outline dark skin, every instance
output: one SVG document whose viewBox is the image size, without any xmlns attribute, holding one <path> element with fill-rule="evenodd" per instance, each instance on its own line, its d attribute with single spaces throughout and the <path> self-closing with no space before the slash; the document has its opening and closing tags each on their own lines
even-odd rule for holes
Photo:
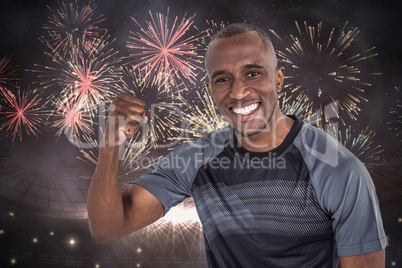
<svg viewBox="0 0 402 268">
<path fill-rule="evenodd" d="M 118 96 L 114 103 L 114 108 L 110 114 L 106 124 L 105 136 L 100 145 L 98 164 L 89 187 L 87 204 L 88 216 L 91 231 L 94 241 L 98 243 L 110 243 L 119 239 L 156 221 L 163 215 L 164 209 L 159 200 L 148 191 L 142 187 L 134 184 L 130 185 L 122 192 L 118 183 L 118 158 L 119 148 L 125 140 L 136 133 L 139 129 L 141 124 L 146 122 L 150 115 L 145 109 L 145 102 L 124 94 Z"/>
<path fill-rule="evenodd" d="M 226 116 L 235 130 L 236 136 L 239 141 L 247 150 L 257 152 L 266 152 L 275 148 L 281 144 L 292 127 L 293 120 L 283 115 L 278 106 L 277 95 L 282 89 L 284 77 L 284 67 L 276 67 L 276 60 L 272 50 L 266 48 L 256 32 L 248 32 L 227 38 L 216 39 L 210 46 L 206 57 L 208 76 L 207 86 L 222 115 Z M 143 187 L 132 183 L 122 192 L 118 183 L 118 156 L 119 148 L 125 139 L 135 134 L 139 129 L 141 124 L 146 122 L 150 115 L 145 109 L 145 102 L 127 95 L 119 95 L 114 103 L 115 108 L 111 113 L 107 121 L 105 135 L 100 147 L 98 164 L 92 179 L 88 194 L 87 208 L 90 227 L 95 242 L 102 243 L 109 243 L 119 239 L 158 220 L 164 214 L 164 209 L 159 200 Z M 340 256 L 340 264 L 342 268 L 385 267 L 385 250 L 381 250 L 356 256 L 344 257 Z"/>
<path fill-rule="evenodd" d="M 226 38 L 219 39 L 211 44 L 206 57 L 208 74 L 210 78 L 206 83 L 210 93 L 218 107 L 221 114 L 226 116 L 235 130 L 236 137 L 247 150 L 255 152 L 268 152 L 281 144 L 292 127 L 294 120 L 282 114 L 278 104 L 277 95 L 282 89 L 284 78 L 284 67 L 277 67 L 275 55 L 268 50 L 263 44 L 257 33 L 253 32 L 249 32 Z M 236 108 L 251 109 L 257 107 L 246 115 L 236 113 Z"/>
</svg>

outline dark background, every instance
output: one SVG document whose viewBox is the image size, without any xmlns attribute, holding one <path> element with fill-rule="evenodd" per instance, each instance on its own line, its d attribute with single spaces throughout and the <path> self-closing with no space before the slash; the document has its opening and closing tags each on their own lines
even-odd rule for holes
<svg viewBox="0 0 402 268">
<path fill-rule="evenodd" d="M 23 141 L 2 135 L 0 150 L 1 207 L 0 212 L 0 267 L 119 267 L 205 267 L 201 230 L 198 223 L 187 224 L 170 222 L 148 228 L 110 245 L 96 245 L 91 241 L 86 220 L 85 202 L 86 192 L 94 167 L 77 159 L 79 152 L 64 136 L 56 137 L 57 129 L 42 126 L 37 137 L 23 135 Z M 371 147 L 381 146 L 380 159 L 371 172 L 379 197 L 385 228 L 390 244 L 387 250 L 387 267 L 402 267 L 401 228 L 402 224 L 401 149 L 400 109 L 402 77 L 402 61 L 400 12 L 402 5 L 399 1 L 247 1 L 97 1 L 92 2 L 96 5 L 95 15 L 103 15 L 105 20 L 98 24 L 117 40 L 112 45 L 123 57 L 130 53 L 126 45 L 130 31 L 138 32 L 139 28 L 129 17 L 135 17 L 143 26 L 150 18 L 148 12 L 165 14 L 169 6 L 170 18 L 196 15 L 193 24 L 202 31 L 209 27 L 207 21 L 241 22 L 245 21 L 256 24 L 265 30 L 273 29 L 281 36 L 296 35 L 295 20 L 300 24 L 304 21 L 313 26 L 322 21 L 325 33 L 334 27 L 339 30 L 348 21 L 347 28 L 357 27 L 360 31 L 350 49 L 356 53 L 362 52 L 372 47 L 378 55 L 357 64 L 362 72 L 361 77 L 373 85 L 365 88 L 364 97 L 369 101 L 358 104 L 361 109 L 355 121 L 345 116 L 346 127 L 352 126 L 356 134 L 368 127 L 376 133 Z M 0 58 L 11 56 L 12 64 L 19 67 L 20 88 L 36 88 L 37 74 L 28 70 L 35 69 L 35 64 L 52 65 L 51 59 L 45 55 L 46 47 L 37 39 L 47 33 L 42 27 L 51 13 L 47 6 L 55 10 L 59 7 L 57 1 L 14 1 L 2 2 L 0 12 Z M 144 90 L 140 97 L 149 102 L 168 100 L 170 94 L 160 94 L 154 89 Z M 272 37 L 275 48 L 282 51 L 287 45 Z M 150 154 L 159 155 L 166 153 L 155 150 Z M 72 239 L 78 241 L 73 246 L 68 243 Z M 49 199 L 47 207 L 39 204 Z M 78 1 L 80 7 L 88 1 Z M 372 77 L 368 73 L 382 73 Z M 390 130 L 390 125 L 400 128 Z M 51 93 L 45 91 L 42 98 Z M 34 243 L 32 238 L 37 238 L 38 242 Z M 188 96 L 196 96 L 190 91 Z M 53 192 L 58 198 L 52 197 Z"/>
</svg>

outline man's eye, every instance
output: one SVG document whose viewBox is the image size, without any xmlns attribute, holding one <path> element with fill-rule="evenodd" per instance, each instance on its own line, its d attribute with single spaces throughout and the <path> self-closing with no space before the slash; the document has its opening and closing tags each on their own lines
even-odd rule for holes
<svg viewBox="0 0 402 268">
<path fill-rule="evenodd" d="M 223 83 L 229 80 L 228 78 L 219 78 L 215 80 L 215 83 Z"/>
<path fill-rule="evenodd" d="M 247 73 L 247 77 L 254 77 L 260 74 L 260 72 L 254 71 L 256 72 L 251 72 Z"/>
</svg>

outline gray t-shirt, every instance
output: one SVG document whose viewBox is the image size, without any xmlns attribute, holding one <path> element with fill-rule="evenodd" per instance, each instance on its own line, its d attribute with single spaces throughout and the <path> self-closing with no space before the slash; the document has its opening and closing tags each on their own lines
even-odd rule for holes
<svg viewBox="0 0 402 268">
<path fill-rule="evenodd" d="M 203 227 L 208 267 L 339 267 L 339 256 L 353 256 L 383 249 L 387 244 L 374 185 L 366 168 L 357 158 L 328 134 L 297 119 L 291 130 L 281 145 L 271 151 L 263 153 L 249 152 L 239 144 L 230 127 L 218 130 L 192 143 L 185 143 L 175 149 L 148 170 L 148 172 L 133 182 L 146 188 L 161 201 L 166 212 L 187 197 L 192 196 Z"/>
</svg>

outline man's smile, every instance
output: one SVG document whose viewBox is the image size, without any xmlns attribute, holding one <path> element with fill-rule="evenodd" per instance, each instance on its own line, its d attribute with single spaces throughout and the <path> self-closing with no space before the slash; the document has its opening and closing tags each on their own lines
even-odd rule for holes
<svg viewBox="0 0 402 268">
<path fill-rule="evenodd" d="M 247 115 L 253 112 L 258 108 L 259 104 L 258 103 L 254 103 L 244 107 L 233 107 L 232 109 L 235 114 L 246 115 Z"/>
<path fill-rule="evenodd" d="M 229 108 L 234 115 L 241 121 L 248 121 L 252 119 L 257 113 L 257 112 L 261 106 L 261 103 L 259 102 L 255 102 L 242 107 L 234 107 Z"/>
</svg>

